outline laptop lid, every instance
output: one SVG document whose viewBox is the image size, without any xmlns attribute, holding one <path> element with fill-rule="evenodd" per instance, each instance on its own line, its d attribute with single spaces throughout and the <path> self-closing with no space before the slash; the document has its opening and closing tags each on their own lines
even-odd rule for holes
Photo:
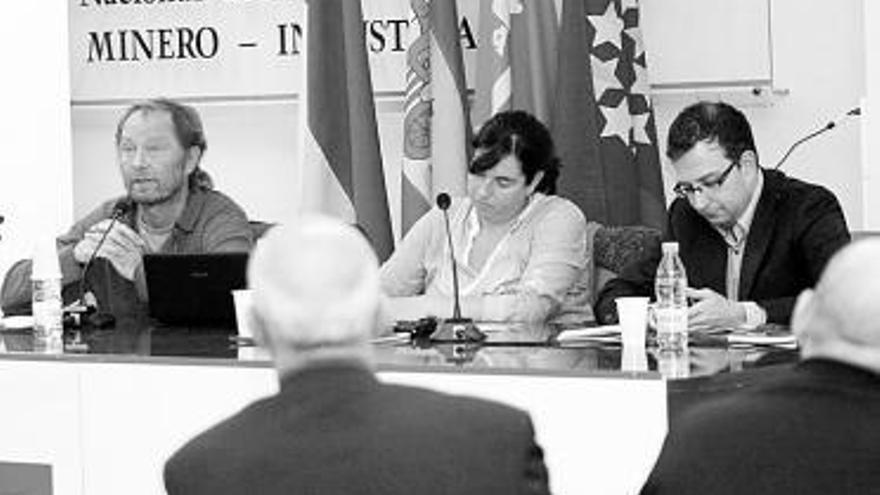
<svg viewBox="0 0 880 495">
<path fill-rule="evenodd" d="M 248 253 L 236 252 L 231 253 L 181 254 L 146 254 L 143 258 L 149 301 L 150 316 L 166 324 L 207 325 L 235 328 L 235 313 L 232 290 L 245 288 Z"/>
</svg>

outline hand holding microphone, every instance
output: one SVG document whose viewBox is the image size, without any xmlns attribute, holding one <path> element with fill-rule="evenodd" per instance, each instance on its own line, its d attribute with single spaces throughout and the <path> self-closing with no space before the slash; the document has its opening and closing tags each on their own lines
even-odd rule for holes
<svg viewBox="0 0 880 495">
<path fill-rule="evenodd" d="M 128 280 L 133 280 L 136 268 L 141 262 L 141 257 L 146 251 L 146 244 L 136 232 L 123 223 L 113 223 L 108 218 L 92 226 L 81 241 L 74 247 L 74 256 L 80 263 L 87 263 L 94 252 L 94 257 L 107 258 L 119 273 Z"/>
<path fill-rule="evenodd" d="M 74 256 L 77 261 L 84 264 L 83 280 L 94 258 L 99 257 L 107 259 L 122 276 L 129 280 L 133 280 L 136 269 L 141 264 L 142 256 L 147 250 L 147 245 L 137 232 L 118 220 L 122 216 L 126 214 L 131 207 L 130 203 L 123 200 L 116 207 L 111 218 L 103 220 L 93 225 L 86 233 L 83 238 L 74 248 Z"/>
</svg>

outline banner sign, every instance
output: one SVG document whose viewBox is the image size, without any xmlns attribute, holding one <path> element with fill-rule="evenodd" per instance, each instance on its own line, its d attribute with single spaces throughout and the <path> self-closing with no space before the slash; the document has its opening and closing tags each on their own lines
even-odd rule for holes
<svg viewBox="0 0 880 495">
<path fill-rule="evenodd" d="M 74 103 L 163 96 L 178 98 L 231 98 L 289 97 L 299 93 L 302 83 L 305 18 L 305 0 L 70 0 L 71 95 Z M 418 36 L 418 28 L 408 0 L 363 0 L 365 42 L 368 48 L 374 91 L 403 95 L 405 84 L 406 50 L 411 40 Z M 459 4 L 460 34 L 469 82 L 476 51 L 479 1 L 461 0 Z"/>
</svg>

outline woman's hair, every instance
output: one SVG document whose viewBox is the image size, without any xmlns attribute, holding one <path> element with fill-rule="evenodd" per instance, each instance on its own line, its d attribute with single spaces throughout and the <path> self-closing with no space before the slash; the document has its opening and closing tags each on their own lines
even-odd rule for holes
<svg viewBox="0 0 880 495">
<path fill-rule="evenodd" d="M 469 164 L 469 173 L 478 174 L 495 167 L 500 160 L 509 155 L 515 156 L 519 160 L 527 184 L 531 184 L 539 171 L 544 173 L 535 191 L 547 194 L 556 194 L 556 180 L 559 174 L 560 160 L 555 154 L 555 147 L 549 131 L 538 119 L 525 111 L 506 111 L 495 115 L 483 125 L 473 140 L 473 148 L 483 151 Z"/>
</svg>

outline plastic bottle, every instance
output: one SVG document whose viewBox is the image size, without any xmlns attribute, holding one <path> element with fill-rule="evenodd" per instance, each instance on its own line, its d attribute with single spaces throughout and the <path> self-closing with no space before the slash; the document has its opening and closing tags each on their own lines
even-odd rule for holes
<svg viewBox="0 0 880 495">
<path fill-rule="evenodd" d="M 684 266 L 678 254 L 678 242 L 664 242 L 662 246 L 663 256 L 658 266 L 655 279 L 655 287 L 656 303 L 654 309 L 654 313 L 657 332 L 657 344 L 660 350 L 680 351 L 686 349 L 688 344 L 687 323 L 687 301 L 685 291 L 687 287 L 687 278 Z"/>
<path fill-rule="evenodd" d="M 665 379 L 670 379 L 688 378 L 690 375 L 690 357 L 688 349 L 672 350 L 664 349 L 658 351 L 655 355 L 657 362 L 657 369 Z"/>
<path fill-rule="evenodd" d="M 32 312 L 34 320 L 33 328 L 35 337 L 42 339 L 60 339 L 63 333 L 62 316 L 61 274 L 54 239 L 42 239 L 37 246 L 33 258 L 31 279 L 32 283 Z"/>
</svg>

